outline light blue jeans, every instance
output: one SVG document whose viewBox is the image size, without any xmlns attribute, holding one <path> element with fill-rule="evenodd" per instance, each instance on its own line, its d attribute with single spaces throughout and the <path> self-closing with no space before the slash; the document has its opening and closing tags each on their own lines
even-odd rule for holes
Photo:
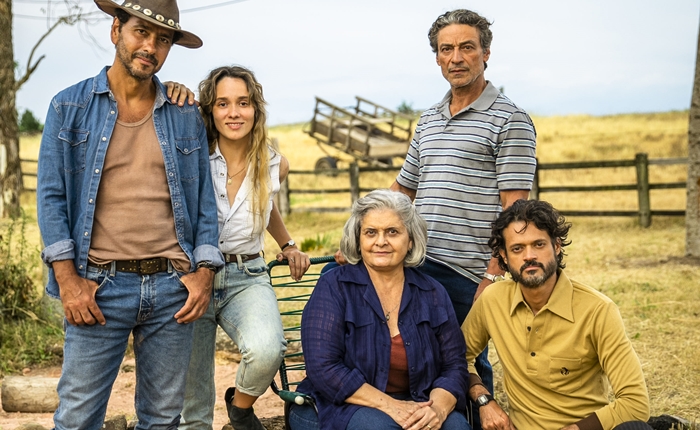
<svg viewBox="0 0 700 430">
<path fill-rule="evenodd" d="M 185 403 L 182 413 L 182 422 L 179 428 L 187 430 L 212 430 L 215 398 L 214 359 L 217 324 L 221 326 L 238 347 L 242 355 L 236 378 L 236 390 L 252 396 L 260 396 L 267 390 L 277 371 L 285 353 L 287 344 L 284 335 L 276 297 L 271 285 L 264 259 L 260 257 L 249 261 L 228 263 L 215 277 L 213 298 L 208 310 L 194 325 L 193 351 L 187 376 Z"/>
<path fill-rule="evenodd" d="M 178 324 L 173 315 L 183 306 L 188 296 L 188 291 L 180 281 L 178 272 L 172 271 L 145 276 L 88 267 L 87 278 L 98 283 L 96 301 L 106 320 L 106 325 L 74 326 L 64 322 L 65 330 L 64 359 L 61 377 L 58 386 L 59 406 L 53 418 L 56 430 L 96 430 L 102 427 L 112 386 L 120 369 L 130 334 L 134 335 L 134 351 L 136 359 L 136 386 L 135 406 L 139 422 L 135 429 L 177 429 L 185 391 L 185 375 L 191 352 L 193 324 Z"/>
</svg>

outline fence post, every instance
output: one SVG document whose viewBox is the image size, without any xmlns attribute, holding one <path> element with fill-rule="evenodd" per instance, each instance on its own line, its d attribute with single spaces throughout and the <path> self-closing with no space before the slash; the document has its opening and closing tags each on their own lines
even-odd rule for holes
<svg viewBox="0 0 700 430">
<path fill-rule="evenodd" d="M 280 183 L 280 189 L 277 195 L 278 201 L 278 207 L 280 214 L 284 217 L 288 216 L 290 212 L 289 181 L 289 174 L 284 181 Z"/>
<path fill-rule="evenodd" d="M 530 194 L 530 199 L 533 200 L 539 200 L 539 164 L 537 158 L 536 160 L 536 170 L 535 170 L 532 184 Z"/>
<path fill-rule="evenodd" d="M 637 178 L 638 199 L 639 209 L 639 218 L 640 226 L 645 227 L 649 227 L 651 223 L 650 192 L 649 181 L 648 158 L 648 154 L 644 153 L 639 153 L 635 155 L 635 162 Z"/>
<path fill-rule="evenodd" d="M 351 202 L 353 205 L 355 201 L 359 199 L 360 195 L 359 179 L 359 165 L 355 162 L 350 164 L 349 170 L 350 186 Z"/>
</svg>

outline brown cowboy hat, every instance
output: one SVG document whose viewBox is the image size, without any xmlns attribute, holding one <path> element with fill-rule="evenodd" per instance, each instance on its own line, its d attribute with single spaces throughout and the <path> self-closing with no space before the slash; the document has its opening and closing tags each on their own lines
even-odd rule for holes
<svg viewBox="0 0 700 430">
<path fill-rule="evenodd" d="M 181 38 L 175 43 L 188 48 L 200 48 L 203 44 L 202 40 L 192 33 L 182 30 L 179 21 L 179 11 L 176 0 L 126 0 L 120 5 L 111 0 L 94 0 L 98 8 L 110 15 L 115 17 L 115 10 L 120 9 L 136 17 L 181 34 Z"/>
</svg>

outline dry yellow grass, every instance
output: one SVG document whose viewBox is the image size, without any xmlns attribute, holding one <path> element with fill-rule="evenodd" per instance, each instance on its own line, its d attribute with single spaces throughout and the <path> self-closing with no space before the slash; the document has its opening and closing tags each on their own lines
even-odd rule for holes
<svg viewBox="0 0 700 430">
<path fill-rule="evenodd" d="M 651 228 L 641 229 L 633 218 L 572 218 L 571 244 L 567 259 L 569 276 L 601 290 L 619 304 L 629 335 L 641 360 L 650 393 L 653 416 L 669 412 L 692 419 L 700 416 L 700 266 L 684 259 L 684 219 L 655 217 Z M 538 158 L 542 163 L 552 162 L 617 159 L 632 159 L 637 152 L 647 152 L 650 158 L 687 156 L 687 112 L 599 117 L 585 116 L 534 118 L 538 133 Z M 637 209 L 635 192 L 612 192 L 608 193 L 573 193 L 543 194 L 542 198 L 551 202 L 560 209 Z M 297 242 L 326 234 L 334 245 L 338 243 L 347 214 L 292 213 L 285 222 Z M 288 158 L 293 169 L 312 169 L 316 160 L 324 154 L 298 125 L 272 128 L 271 135 L 279 139 L 281 152 Z M 633 169 L 605 169 L 587 171 L 549 172 L 541 178 L 543 185 L 632 183 L 634 179 Z M 293 175 L 290 179 L 292 188 L 300 187 L 347 188 L 347 176 L 302 178 Z M 291 205 L 348 207 L 350 199 L 347 195 L 295 196 Z M 684 209 L 685 205 L 685 190 L 666 190 L 652 193 L 652 208 Z M 685 181 L 685 167 L 652 166 L 652 182 Z M 361 187 L 389 187 L 396 174 L 387 173 L 361 177 Z M 36 158 L 38 138 L 22 138 L 22 158 Z M 26 193 L 21 200 L 28 214 L 35 218 L 34 193 Z M 268 236 L 265 258 L 272 259 L 279 249 Z M 38 230 L 33 226 L 29 237 L 38 245 Z M 317 255 L 333 253 L 332 247 L 313 252 Z"/>
</svg>

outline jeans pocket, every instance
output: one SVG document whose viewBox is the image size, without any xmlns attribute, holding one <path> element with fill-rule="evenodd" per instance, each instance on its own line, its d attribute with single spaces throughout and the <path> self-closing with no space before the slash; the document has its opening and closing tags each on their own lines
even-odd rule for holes
<svg viewBox="0 0 700 430">
<path fill-rule="evenodd" d="M 108 281 L 109 276 L 109 271 L 104 269 L 95 268 L 95 267 L 88 266 L 87 268 L 86 275 L 85 279 L 90 280 L 98 284 L 97 290 L 101 290 Z"/>
<path fill-rule="evenodd" d="M 255 277 L 263 276 L 268 274 L 267 267 L 262 259 L 256 259 L 251 262 L 251 264 L 243 264 L 243 270 L 248 276 Z M 257 260 L 263 261 L 261 263 L 257 261 Z"/>
<path fill-rule="evenodd" d="M 182 279 L 183 276 L 187 275 L 187 273 L 180 272 L 173 270 L 172 274 L 172 278 L 177 279 L 181 287 L 182 288 L 186 289 L 187 288 Z"/>
</svg>

